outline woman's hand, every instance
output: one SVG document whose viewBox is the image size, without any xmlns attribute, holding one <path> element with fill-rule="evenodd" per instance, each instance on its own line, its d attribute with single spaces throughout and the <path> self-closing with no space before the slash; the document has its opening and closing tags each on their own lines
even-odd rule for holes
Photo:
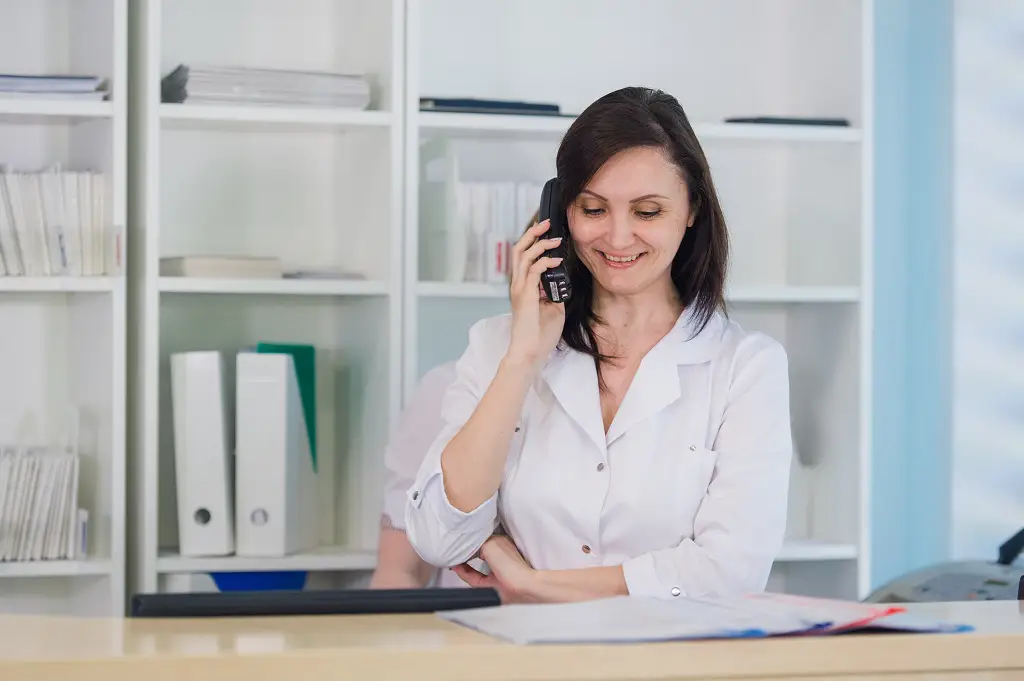
<svg viewBox="0 0 1024 681">
<path fill-rule="evenodd" d="M 503 603 L 532 602 L 536 600 L 531 592 L 535 571 L 523 558 L 513 542 L 507 536 L 495 535 L 488 539 L 479 551 L 479 557 L 487 563 L 491 574 L 484 574 L 467 564 L 462 564 L 451 568 L 461 579 L 474 588 L 496 588 Z"/>
<path fill-rule="evenodd" d="M 562 259 L 555 257 L 543 257 L 544 251 L 559 245 L 560 239 L 539 239 L 551 226 L 547 219 L 529 228 L 512 249 L 511 278 L 510 292 L 513 319 L 510 344 L 506 356 L 514 361 L 535 368 L 540 366 L 557 344 L 560 339 L 565 319 L 565 304 L 548 302 L 541 287 L 541 273 L 561 263 Z"/>
</svg>

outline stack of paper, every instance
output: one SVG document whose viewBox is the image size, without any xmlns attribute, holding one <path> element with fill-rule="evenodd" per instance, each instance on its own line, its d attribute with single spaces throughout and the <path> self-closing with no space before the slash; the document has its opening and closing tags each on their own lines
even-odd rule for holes
<svg viewBox="0 0 1024 681">
<path fill-rule="evenodd" d="M 35 561 L 79 558 L 85 554 L 85 534 L 86 512 L 78 507 L 79 456 L 73 451 L 38 448 L 21 448 L 7 447 L 0 454 L 0 561 Z"/>
<path fill-rule="evenodd" d="M 16 171 L 0 166 L 0 276 L 90 276 L 119 274 L 122 268 L 122 234 L 108 225 L 106 199 L 108 190 L 106 175 L 90 170 L 72 171 L 56 165 L 41 171 Z"/>
<path fill-rule="evenodd" d="M 106 80 L 95 76 L 60 75 L 0 74 L 0 98 L 36 98 L 102 100 L 108 95 Z"/>
<path fill-rule="evenodd" d="M 672 601 L 626 596 L 567 604 L 520 604 L 474 609 L 439 612 L 438 616 L 497 638 L 521 644 L 540 643 L 600 643 L 760 637 L 787 635 L 832 634 L 869 629 L 927 632 L 948 632 L 971 630 L 966 626 L 923 620 L 906 615 L 902 607 L 869 605 L 859 603 L 775 594 L 756 594 L 729 598 L 679 598 Z"/>
<path fill-rule="evenodd" d="M 370 105 L 370 86 L 365 76 L 334 72 L 263 69 L 243 67 L 180 64 L 164 77 L 161 84 L 161 98 L 164 103 L 235 104 L 261 104 L 295 106 L 313 106 L 364 109 Z"/>
</svg>

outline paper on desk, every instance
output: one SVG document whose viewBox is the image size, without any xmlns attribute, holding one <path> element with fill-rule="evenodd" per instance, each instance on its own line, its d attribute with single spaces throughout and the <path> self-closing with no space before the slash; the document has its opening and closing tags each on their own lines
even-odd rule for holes
<svg viewBox="0 0 1024 681">
<path fill-rule="evenodd" d="M 497 638 L 520 644 L 539 643 L 628 643 L 686 639 L 754 637 L 804 632 L 822 626 L 821 622 L 809 620 L 799 613 L 780 609 L 738 607 L 733 603 L 685 599 L 670 601 L 627 596 L 569 604 L 518 604 L 472 609 L 439 612 L 438 616 Z"/>
<path fill-rule="evenodd" d="M 670 601 L 626 596 L 568 604 L 520 604 L 437 613 L 441 617 L 497 638 L 520 644 L 541 643 L 627 643 L 699 639 L 761 637 L 800 634 L 823 635 L 865 630 L 887 630 L 913 632 L 952 632 L 970 630 L 966 627 L 905 615 L 904 607 L 766 593 L 714 599 L 679 598 Z"/>
</svg>

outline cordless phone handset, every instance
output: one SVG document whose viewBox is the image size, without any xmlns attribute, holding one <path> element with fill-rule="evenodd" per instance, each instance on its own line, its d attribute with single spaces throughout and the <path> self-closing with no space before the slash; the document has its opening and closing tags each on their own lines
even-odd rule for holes
<svg viewBox="0 0 1024 681">
<path fill-rule="evenodd" d="M 564 303 L 571 298 L 572 289 L 564 261 L 566 250 L 566 239 L 568 238 L 567 215 L 563 200 L 560 183 L 557 178 L 551 178 L 544 186 L 541 195 L 538 218 L 539 223 L 550 218 L 550 228 L 541 238 L 551 238 L 562 237 L 562 241 L 557 247 L 545 251 L 543 257 L 563 257 L 563 262 L 556 266 L 545 271 L 541 275 L 542 287 L 549 301 L 555 303 Z"/>
</svg>

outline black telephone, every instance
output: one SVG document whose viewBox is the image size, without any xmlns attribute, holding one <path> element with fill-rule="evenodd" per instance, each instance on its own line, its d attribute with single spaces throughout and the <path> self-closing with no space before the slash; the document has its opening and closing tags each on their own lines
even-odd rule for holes
<svg viewBox="0 0 1024 681">
<path fill-rule="evenodd" d="M 550 218 L 550 228 L 541 238 L 551 238 L 562 237 L 563 241 L 557 247 L 544 251 L 544 257 L 565 257 L 568 234 L 566 209 L 562 201 L 561 186 L 558 178 L 552 178 L 546 182 L 542 190 L 538 216 L 538 223 Z M 549 301 L 555 303 L 563 303 L 571 299 L 572 289 L 564 261 L 560 264 L 541 273 L 542 287 Z"/>
</svg>

